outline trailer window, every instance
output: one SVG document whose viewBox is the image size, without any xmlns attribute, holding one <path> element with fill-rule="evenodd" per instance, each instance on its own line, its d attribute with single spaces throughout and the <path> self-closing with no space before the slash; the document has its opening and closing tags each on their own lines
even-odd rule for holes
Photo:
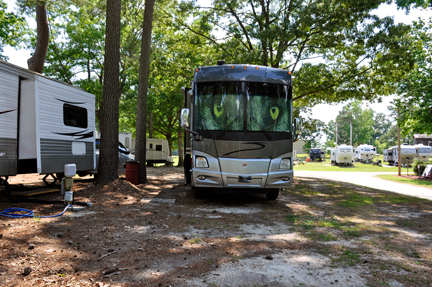
<svg viewBox="0 0 432 287">
<path fill-rule="evenodd" d="M 162 151 L 162 145 L 156 145 L 156 151 Z"/>
<path fill-rule="evenodd" d="M 64 123 L 66 126 L 70 126 L 82 128 L 87 128 L 88 126 L 88 118 L 87 109 L 80 107 L 64 103 L 63 108 L 63 113 Z"/>
</svg>

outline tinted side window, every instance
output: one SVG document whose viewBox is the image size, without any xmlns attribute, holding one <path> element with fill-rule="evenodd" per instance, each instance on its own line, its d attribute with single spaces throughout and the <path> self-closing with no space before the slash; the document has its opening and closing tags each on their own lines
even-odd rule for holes
<svg viewBox="0 0 432 287">
<path fill-rule="evenodd" d="M 162 145 L 156 145 L 156 151 L 162 151 Z"/>
<path fill-rule="evenodd" d="M 88 118 L 87 109 L 80 107 L 64 103 L 63 107 L 63 111 L 64 123 L 66 126 L 70 126 L 82 128 L 87 128 L 88 126 Z"/>
</svg>

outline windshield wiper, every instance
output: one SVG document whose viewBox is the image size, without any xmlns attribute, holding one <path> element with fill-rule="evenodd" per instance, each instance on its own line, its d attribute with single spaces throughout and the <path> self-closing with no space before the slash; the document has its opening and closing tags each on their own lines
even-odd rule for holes
<svg viewBox="0 0 432 287">
<path fill-rule="evenodd" d="M 269 140 L 273 140 L 272 136 L 270 135 L 266 129 L 262 127 L 255 117 L 253 115 L 249 116 L 251 117 L 261 130 L 261 131 L 265 133 L 265 134 L 268 138 Z"/>
<path fill-rule="evenodd" d="M 241 117 L 237 115 L 225 128 L 221 133 L 221 134 L 218 135 L 216 139 L 220 139 L 226 132 L 234 123 L 234 122 L 240 118 Z"/>
</svg>

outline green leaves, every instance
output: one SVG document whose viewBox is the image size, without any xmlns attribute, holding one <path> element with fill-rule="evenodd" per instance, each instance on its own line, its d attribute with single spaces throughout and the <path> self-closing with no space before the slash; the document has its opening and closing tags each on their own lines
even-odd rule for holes
<svg viewBox="0 0 432 287">
<path fill-rule="evenodd" d="M 276 0 L 262 1 L 254 0 L 250 1 L 242 0 L 233 1 L 225 0 L 215 0 L 209 9 L 201 9 L 198 17 L 192 25 L 206 21 L 223 33 L 216 33 L 220 40 L 211 43 L 221 50 L 220 54 L 227 62 L 257 64 L 292 70 L 294 81 L 294 97 L 300 106 L 310 106 L 320 103 L 332 103 L 345 101 L 349 99 L 366 100 L 373 100 L 379 97 L 392 94 L 397 88 L 397 83 L 414 65 L 413 53 L 419 49 L 410 33 L 410 26 L 401 24 L 395 25 L 391 17 L 380 19 L 371 12 L 387 1 L 379 0 L 360 1 L 356 0 L 346 1 L 342 0 L 330 1 L 306 2 L 298 0 L 288 1 Z M 198 30 L 193 30 L 198 34 L 202 25 L 198 25 Z M 207 24 L 205 32 L 209 32 Z"/>
<path fill-rule="evenodd" d="M 432 128 L 430 124 L 432 121 L 432 36 L 432 20 L 427 24 L 421 21 L 414 23 L 414 35 L 418 43 L 423 48 L 414 52 L 415 60 L 415 68 L 409 72 L 405 80 L 400 83 L 398 91 L 400 97 L 395 104 L 400 109 L 399 114 L 398 124 L 401 128 L 401 132 L 404 137 L 408 136 L 412 137 L 416 133 L 432 133 Z"/>
<path fill-rule="evenodd" d="M 2 55 L 4 45 L 8 45 L 14 47 L 18 47 L 21 41 L 21 39 L 24 35 L 26 31 L 26 23 L 24 18 L 17 15 L 11 12 L 6 12 L 7 4 L 2 0 L 0 0 L 0 59 L 7 60 L 7 57 Z"/>
</svg>

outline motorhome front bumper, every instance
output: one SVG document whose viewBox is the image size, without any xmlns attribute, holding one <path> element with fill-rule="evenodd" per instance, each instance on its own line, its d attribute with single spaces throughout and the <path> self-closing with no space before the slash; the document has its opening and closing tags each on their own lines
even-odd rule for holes
<svg viewBox="0 0 432 287">
<path fill-rule="evenodd" d="M 267 173 L 255 174 L 222 173 L 218 172 L 194 168 L 192 171 L 192 176 L 193 186 L 197 187 L 220 188 L 254 188 L 258 189 L 277 188 L 288 188 L 292 187 L 293 174 L 292 170 Z"/>
</svg>

